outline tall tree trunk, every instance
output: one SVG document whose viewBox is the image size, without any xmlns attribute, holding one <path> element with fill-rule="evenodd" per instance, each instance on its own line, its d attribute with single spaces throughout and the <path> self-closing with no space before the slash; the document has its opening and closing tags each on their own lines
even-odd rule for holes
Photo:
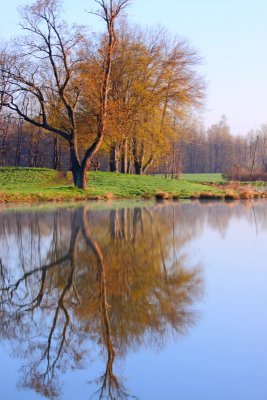
<svg viewBox="0 0 267 400">
<path fill-rule="evenodd" d="M 82 170 L 80 161 L 79 160 L 77 148 L 77 144 L 75 138 L 69 142 L 70 148 L 70 154 L 71 170 L 73 177 L 73 182 L 75 187 L 80 188 L 82 189 L 84 185 L 84 174 Z"/>
<path fill-rule="evenodd" d="M 7 150 L 6 147 L 7 135 L 5 134 L 3 138 L 2 144 L 1 148 L 2 146 L 1 157 L 1 165 L 4 166 L 5 166 L 6 162 L 6 154 Z"/>
<path fill-rule="evenodd" d="M 249 172 L 253 173 L 255 165 L 256 158 L 256 154 L 258 146 L 259 140 L 259 136 L 257 136 L 254 149 L 253 154 L 251 167 L 251 171 Z"/>
<path fill-rule="evenodd" d="M 149 159 L 145 165 L 143 166 L 142 170 L 142 174 L 146 174 L 146 173 L 153 163 L 154 161 L 154 157 L 152 154 Z"/>
<path fill-rule="evenodd" d="M 118 149 L 117 144 L 113 144 L 111 147 L 110 152 L 110 164 L 109 162 L 110 168 L 110 172 L 118 172 Z"/>
<path fill-rule="evenodd" d="M 32 130 L 29 134 L 28 145 L 28 150 L 27 154 L 28 154 L 27 164 L 29 167 L 33 167 L 33 154 L 32 156 L 33 152 L 33 133 Z"/>
<path fill-rule="evenodd" d="M 33 165 L 31 166 L 36 167 L 37 167 L 39 158 L 40 141 L 40 139 L 41 129 L 40 132 L 38 134 L 37 140 L 36 144 L 35 149 L 33 160 Z"/>
<path fill-rule="evenodd" d="M 127 173 L 127 169 L 128 151 L 128 139 L 126 138 L 123 143 L 121 158 L 121 173 L 125 174 Z"/>
<path fill-rule="evenodd" d="M 60 166 L 59 151 L 59 140 L 58 136 L 55 136 L 53 142 L 53 169 L 58 170 L 60 170 Z"/>
<path fill-rule="evenodd" d="M 127 174 L 130 174 L 131 172 L 131 161 L 130 156 L 127 161 Z"/>
<path fill-rule="evenodd" d="M 127 174 L 130 174 L 131 173 L 132 165 L 132 141 L 128 142 L 128 148 L 127 165 Z"/>
<path fill-rule="evenodd" d="M 140 175 L 142 175 L 143 171 L 143 167 L 144 149 L 144 145 L 142 142 L 140 152 L 138 150 L 138 146 L 137 141 L 134 137 L 133 144 L 133 154 L 134 162 L 135 174 Z"/>
<path fill-rule="evenodd" d="M 135 170 L 135 174 L 137 175 L 141 175 L 143 174 L 142 165 L 141 166 L 140 162 L 136 161 L 134 163 Z"/>
<path fill-rule="evenodd" d="M 15 167 L 20 166 L 21 162 L 21 158 L 22 140 L 23 131 L 22 133 L 23 126 L 20 122 L 17 128 L 17 140 L 16 144 L 15 159 Z"/>
</svg>

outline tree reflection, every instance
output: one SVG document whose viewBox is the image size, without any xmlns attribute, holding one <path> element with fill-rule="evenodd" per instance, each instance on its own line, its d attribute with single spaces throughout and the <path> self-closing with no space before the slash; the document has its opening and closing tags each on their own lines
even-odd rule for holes
<svg viewBox="0 0 267 400">
<path fill-rule="evenodd" d="M 100 399 L 124 399 L 130 397 L 122 382 L 114 371 L 115 357 L 124 357 L 129 350 L 147 344 L 162 345 L 168 333 L 183 334 L 194 321 L 196 315 L 192 310 L 192 305 L 202 289 L 201 271 L 198 267 L 186 268 L 186 255 L 183 251 L 184 244 L 192 237 L 193 233 L 184 231 L 178 234 L 179 208 L 174 205 L 166 212 L 159 206 L 148 208 L 128 208 L 95 212 L 84 207 L 58 210 L 47 213 L 21 213 L 5 215 L 0 228 L 0 235 L 10 253 L 14 253 L 17 259 L 2 256 L 0 264 L 0 316 L 0 334 L 2 339 L 12 340 L 15 354 L 26 361 L 20 376 L 20 387 L 33 389 L 47 398 L 56 398 L 60 396 L 60 374 L 70 368 L 81 369 L 96 344 L 105 358 L 105 370 L 98 380 L 98 388 L 95 396 Z"/>
</svg>

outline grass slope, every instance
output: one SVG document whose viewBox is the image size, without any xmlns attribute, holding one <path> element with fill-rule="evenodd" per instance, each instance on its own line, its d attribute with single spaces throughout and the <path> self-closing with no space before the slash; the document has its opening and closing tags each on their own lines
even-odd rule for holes
<svg viewBox="0 0 267 400">
<path fill-rule="evenodd" d="M 0 170 L 0 202 L 16 202 L 41 201 L 62 201 L 94 199 L 125 198 L 146 198 L 158 196 L 160 198 L 167 198 L 171 197 L 182 198 L 198 197 L 200 194 L 205 195 L 205 193 L 210 195 L 219 196 L 222 194 L 222 189 L 217 188 L 183 179 L 178 181 L 157 176 L 145 176 L 127 175 L 104 172 L 90 172 L 88 176 L 88 189 L 84 191 L 74 188 L 71 182 L 71 175 L 64 177 L 55 171 L 50 169 L 28 168 L 9 168 L 2 167 Z"/>
</svg>

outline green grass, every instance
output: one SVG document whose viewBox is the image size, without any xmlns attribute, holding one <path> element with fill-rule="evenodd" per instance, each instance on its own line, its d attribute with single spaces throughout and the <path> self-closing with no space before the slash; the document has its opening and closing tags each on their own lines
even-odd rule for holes
<svg viewBox="0 0 267 400">
<path fill-rule="evenodd" d="M 183 174 L 181 177 L 182 180 L 184 180 L 192 182 L 213 183 L 217 183 L 218 184 L 223 183 L 226 181 L 222 178 L 222 174 L 218 173 L 203 173 L 201 174 Z"/>
<path fill-rule="evenodd" d="M 191 179 L 184 176 L 181 180 L 166 179 L 158 176 L 143 176 L 116 174 L 107 172 L 90 172 L 88 175 L 88 189 L 84 191 L 74 188 L 71 182 L 71 174 L 64 178 L 54 170 L 33 168 L 6 168 L 2 167 L 0 170 L 0 202 L 14 202 L 45 201 L 62 201 L 118 198 L 122 199 L 132 198 L 136 199 L 153 197 L 159 193 L 167 193 L 169 197 L 186 198 L 197 197 L 201 194 L 208 193 L 215 196 L 221 194 L 223 190 L 200 183 L 196 183 Z"/>
<path fill-rule="evenodd" d="M 189 181 L 187 182 L 203 183 L 207 183 L 207 184 L 211 183 L 222 184 L 226 182 L 223 178 L 221 173 L 201 173 L 197 174 L 183 174 L 180 176 L 180 180 Z M 165 178 L 165 174 L 157 174 L 156 177 Z M 171 179 L 171 173 L 166 176 L 170 179 Z"/>
<path fill-rule="evenodd" d="M 39 185 L 46 186 L 54 182 L 57 174 L 54 170 L 43 168 L 27 168 L 5 167 L 0 167 L 0 183 L 1 187 L 5 187 L 7 189 L 21 188 L 25 187 L 25 188 L 29 187 L 34 187 L 34 185 Z"/>
<path fill-rule="evenodd" d="M 159 192 L 166 192 L 172 194 L 180 194 L 186 197 L 190 196 L 193 192 L 204 192 L 211 191 L 218 192 L 218 190 L 201 184 L 197 184 L 183 180 L 175 180 L 158 177 L 146 176 L 126 175 L 110 173 L 103 173 L 100 172 L 96 173 L 90 173 L 88 183 L 92 188 L 91 190 L 103 195 L 104 193 L 109 192 L 113 193 L 115 196 L 124 197 L 131 197 L 149 195 L 154 195 Z"/>
</svg>

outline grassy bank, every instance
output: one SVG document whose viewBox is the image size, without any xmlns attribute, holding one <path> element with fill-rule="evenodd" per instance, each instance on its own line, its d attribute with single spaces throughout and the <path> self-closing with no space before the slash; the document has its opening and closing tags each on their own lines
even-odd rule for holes
<svg viewBox="0 0 267 400">
<path fill-rule="evenodd" d="M 84 200 L 90 199 L 131 198 L 169 197 L 182 198 L 198 197 L 202 194 L 212 193 L 216 196 L 221 194 L 223 190 L 213 187 L 184 180 L 178 180 L 167 179 L 160 177 L 127 175 L 98 172 L 91 172 L 88 176 L 88 189 L 84 191 L 74 188 L 71 182 L 71 175 L 63 176 L 55 171 L 47 169 L 15 168 L 0 168 L 0 202 L 57 201 Z"/>
<path fill-rule="evenodd" d="M 228 190 L 223 187 L 216 186 L 216 182 L 220 181 L 219 174 L 209 174 L 209 180 L 211 185 L 204 183 L 207 178 L 199 175 L 184 176 L 179 180 L 166 179 L 158 176 L 144 176 L 128 175 L 99 172 L 90 172 L 88 175 L 88 189 L 85 191 L 80 190 L 73 187 L 70 173 L 65 176 L 53 170 L 45 169 L 17 168 L 0 168 L 0 203 L 17 202 L 52 201 L 78 201 L 94 199 L 127 199 L 150 198 L 164 199 L 209 198 L 238 198 L 238 190 L 231 188 Z"/>
</svg>

